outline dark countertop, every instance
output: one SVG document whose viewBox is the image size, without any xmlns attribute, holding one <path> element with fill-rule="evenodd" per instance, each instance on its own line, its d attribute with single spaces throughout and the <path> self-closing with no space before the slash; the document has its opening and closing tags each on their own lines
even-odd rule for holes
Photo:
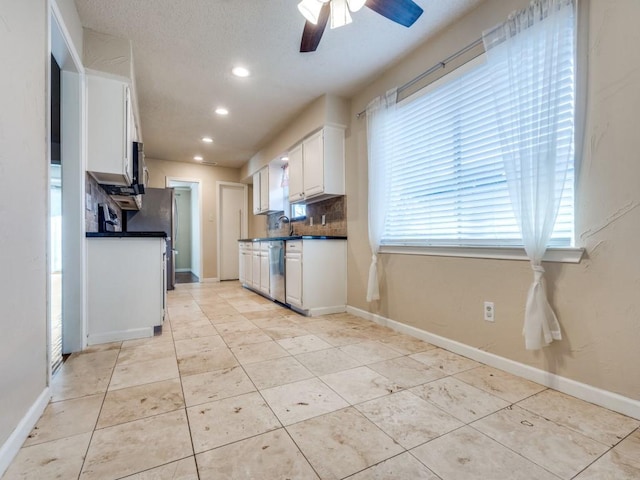
<svg viewBox="0 0 640 480">
<path fill-rule="evenodd" d="M 166 238 L 167 236 L 166 232 L 162 231 L 151 231 L 147 232 L 86 232 L 86 237 L 89 238 Z"/>
<path fill-rule="evenodd" d="M 240 239 L 237 241 L 244 242 L 261 242 L 265 241 L 294 240 L 318 239 L 321 240 L 346 240 L 347 236 L 316 235 L 315 235 L 301 235 L 297 236 L 270 237 Z"/>
</svg>

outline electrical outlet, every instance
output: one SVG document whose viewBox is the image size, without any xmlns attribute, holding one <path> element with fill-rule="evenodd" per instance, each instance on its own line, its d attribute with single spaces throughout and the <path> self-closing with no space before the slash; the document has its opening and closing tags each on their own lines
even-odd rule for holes
<svg viewBox="0 0 640 480">
<path fill-rule="evenodd" d="M 495 309 L 494 304 L 493 302 L 485 301 L 484 304 L 484 320 L 492 322 L 496 321 L 495 320 Z"/>
</svg>

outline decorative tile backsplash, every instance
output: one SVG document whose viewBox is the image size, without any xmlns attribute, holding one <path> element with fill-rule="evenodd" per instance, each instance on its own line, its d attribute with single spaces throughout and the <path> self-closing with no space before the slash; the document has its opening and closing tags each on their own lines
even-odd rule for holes
<svg viewBox="0 0 640 480">
<path fill-rule="evenodd" d="M 86 232 L 98 232 L 98 204 L 103 203 L 107 203 L 111 209 L 117 213 L 120 222 L 122 222 L 122 210 L 102 188 L 90 174 L 86 174 L 85 192 L 89 199 L 90 210 L 85 207 L 85 218 Z M 115 231 L 121 231 L 121 223 L 115 227 Z"/>
<path fill-rule="evenodd" d="M 320 235 L 347 236 L 346 211 L 346 196 L 340 196 L 307 205 L 307 217 L 303 220 L 297 221 L 293 221 L 293 235 Z M 278 226 L 278 218 L 282 215 L 282 211 L 274 214 L 268 215 L 267 228 L 267 237 L 289 236 L 289 225 L 285 222 Z M 325 225 L 322 225 L 322 215 L 325 215 Z"/>
</svg>

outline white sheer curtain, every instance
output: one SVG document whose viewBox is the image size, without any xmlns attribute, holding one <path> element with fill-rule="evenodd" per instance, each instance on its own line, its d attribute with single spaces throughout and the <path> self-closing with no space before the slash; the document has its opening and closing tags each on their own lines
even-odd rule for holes
<svg viewBox="0 0 640 480">
<path fill-rule="evenodd" d="M 377 255 L 383 233 L 388 195 L 387 180 L 388 182 L 387 166 L 393 152 L 393 137 L 390 126 L 395 110 L 397 95 L 397 89 L 392 89 L 382 96 L 376 98 L 370 102 L 366 109 L 367 127 L 368 171 L 368 223 L 369 239 L 372 255 L 369 273 L 366 300 L 370 302 L 379 299 L 379 284 L 377 262 Z"/>
<path fill-rule="evenodd" d="M 557 113 L 560 102 L 573 101 L 574 31 L 574 6 L 572 0 L 532 0 L 528 8 L 511 14 L 506 23 L 483 35 L 488 61 L 496 64 L 496 77 L 493 85 L 506 177 L 513 209 L 522 233 L 525 248 L 534 272 L 534 280 L 528 292 L 523 332 L 526 349 L 537 350 L 561 338 L 560 326 L 546 295 L 543 269 L 541 262 L 554 226 L 564 186 L 567 170 L 574 158 L 573 142 L 566 142 L 567 135 L 573 135 L 573 120 L 562 119 Z"/>
</svg>

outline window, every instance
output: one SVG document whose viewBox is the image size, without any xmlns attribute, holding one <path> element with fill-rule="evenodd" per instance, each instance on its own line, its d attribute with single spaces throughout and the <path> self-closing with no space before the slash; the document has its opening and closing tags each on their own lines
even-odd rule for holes
<svg viewBox="0 0 640 480">
<path fill-rule="evenodd" d="M 501 140 L 495 115 L 496 103 L 491 83 L 495 78 L 493 68 L 501 68 L 487 63 L 483 55 L 398 104 L 390 126 L 390 136 L 393 140 L 392 154 L 387 165 L 388 207 L 381 241 L 382 245 L 510 246 L 523 244 L 520 231 L 512 209 L 501 153 Z M 561 51 L 563 95 L 557 107 L 561 116 L 560 127 L 548 135 L 557 135 L 557 152 L 573 151 L 574 85 L 573 47 Z M 573 163 L 565 177 L 563 172 L 559 187 L 564 188 L 558 216 L 549 246 L 573 246 L 573 213 L 574 171 Z M 544 101 L 545 92 L 531 92 L 532 101 Z"/>
<path fill-rule="evenodd" d="M 306 205 L 300 204 L 292 204 L 291 207 L 291 220 L 301 220 L 306 218 Z"/>
</svg>

